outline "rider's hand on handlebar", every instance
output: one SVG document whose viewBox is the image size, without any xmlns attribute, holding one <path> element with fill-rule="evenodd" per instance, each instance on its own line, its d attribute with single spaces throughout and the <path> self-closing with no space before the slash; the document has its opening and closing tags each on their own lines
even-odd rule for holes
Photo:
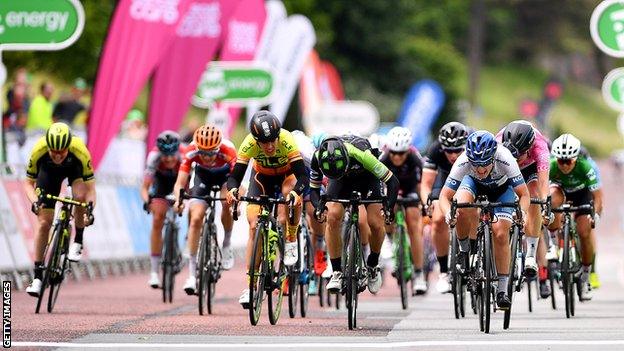
<svg viewBox="0 0 624 351">
<path fill-rule="evenodd" d="M 599 223 L 601 218 L 599 214 L 597 213 L 594 214 L 593 223 L 594 227 L 596 227 Z"/>
<path fill-rule="evenodd" d="M 451 216 L 451 212 L 449 210 L 445 215 L 445 221 L 449 226 L 453 226 L 456 224 L 457 220 Z"/>
<path fill-rule="evenodd" d="M 326 216 L 327 207 L 324 205 L 320 206 L 318 207 L 320 208 L 315 209 L 314 214 L 315 219 L 319 222 L 321 223 L 325 222 Z"/>
<path fill-rule="evenodd" d="M 526 223 L 527 214 L 528 213 L 523 210 L 521 210 L 521 214 L 519 218 L 518 217 L 517 212 L 514 212 L 513 216 L 514 220 L 519 221 L 520 221 L 520 223 L 523 227 Z"/>
<path fill-rule="evenodd" d="M 238 188 L 233 188 L 227 192 L 226 195 L 226 202 L 229 206 L 230 205 L 235 201 L 238 201 Z"/>
<path fill-rule="evenodd" d="M 553 212 L 550 212 L 542 211 L 542 221 L 543 225 L 547 226 L 551 224 L 554 220 L 554 216 L 555 217 Z"/>
<path fill-rule="evenodd" d="M 388 225 L 392 224 L 394 222 L 395 218 L 395 216 L 394 211 L 393 211 L 390 209 L 384 209 L 383 211 L 385 219 L 385 223 Z"/>
<path fill-rule="evenodd" d="M 31 211 L 36 215 L 38 215 L 40 211 L 44 206 L 43 204 L 42 204 L 38 201 L 31 203 Z"/>
<path fill-rule="evenodd" d="M 287 200 L 288 202 L 293 204 L 293 206 L 297 206 L 300 204 L 301 198 L 294 190 L 292 191 L 290 191 L 287 197 Z"/>
</svg>

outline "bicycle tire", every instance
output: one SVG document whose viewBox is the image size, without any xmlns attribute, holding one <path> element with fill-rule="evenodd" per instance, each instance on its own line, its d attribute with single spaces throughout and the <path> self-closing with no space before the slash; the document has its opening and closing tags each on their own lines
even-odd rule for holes
<svg viewBox="0 0 624 351">
<path fill-rule="evenodd" d="M 340 310 L 341 304 L 341 296 L 343 296 L 339 293 L 337 294 L 333 294 L 334 296 L 334 305 L 336 310 Z M 327 294 L 330 295 L 332 294 Z"/>
<path fill-rule="evenodd" d="M 295 268 L 295 266 L 291 266 L 288 270 L 288 279 L 287 277 L 288 285 L 288 302 L 289 318 L 296 318 L 297 310 L 299 302 L 298 300 L 299 286 L 298 282 L 299 278 L 299 274 Z M 294 265 L 298 265 L 298 261 L 297 263 Z"/>
<path fill-rule="evenodd" d="M 562 271 L 564 296 L 565 300 L 566 318 L 570 318 L 572 315 L 572 306 L 573 302 L 571 301 L 574 297 L 573 298 L 572 283 L 572 275 L 570 272 L 570 248 L 569 244 L 570 238 L 570 231 L 568 219 L 566 218 L 564 225 L 563 232 L 564 240 L 563 255 L 561 271 Z"/>
<path fill-rule="evenodd" d="M 53 231 L 53 235 L 52 239 L 46 247 L 45 254 L 47 258 L 45 267 L 43 271 L 42 284 L 41 290 L 37 302 L 35 312 L 38 314 L 45 295 L 46 290 L 50 284 L 50 275 L 52 271 L 50 268 L 53 265 L 55 256 L 57 243 L 59 239 L 58 230 L 59 224 L 57 224 Z"/>
<path fill-rule="evenodd" d="M 324 300 L 326 292 L 325 291 L 324 292 L 327 281 L 327 279 L 319 275 L 316 275 L 315 278 L 318 282 L 318 289 L 319 303 L 320 307 L 324 307 Z"/>
<path fill-rule="evenodd" d="M 209 250 L 210 254 L 209 259 L 209 266 L 207 272 L 208 281 L 207 282 L 207 287 L 206 302 L 208 309 L 208 313 L 211 314 L 213 313 L 214 298 L 216 290 L 216 284 L 220 276 L 219 270 L 221 266 L 220 260 L 221 255 L 219 250 L 217 237 L 216 234 L 216 228 L 212 223 L 211 229 Z"/>
<path fill-rule="evenodd" d="M 249 312 L 250 322 L 253 326 L 257 325 L 260 317 L 263 298 L 265 291 L 266 270 L 265 266 L 266 264 L 264 259 L 265 255 L 265 235 L 266 225 L 263 221 L 259 221 L 255 233 L 254 242 L 248 276 L 249 274 L 249 295 L 250 293 Z M 256 262 L 258 262 L 258 265 L 256 269 Z M 260 255 L 259 260 L 258 259 L 258 254 Z"/>
<path fill-rule="evenodd" d="M 311 279 L 313 272 L 313 267 L 314 263 L 313 258 L 313 248 L 308 233 L 304 237 L 305 242 L 304 249 L 304 255 L 303 255 L 305 264 L 304 268 L 305 280 L 299 283 L 300 291 L 300 314 L 302 318 L 306 318 L 309 300 L 309 283 Z"/>
<path fill-rule="evenodd" d="M 355 225 L 350 225 L 348 233 L 347 255 L 346 260 L 347 264 L 345 278 L 346 276 L 346 291 L 345 300 L 348 313 L 348 327 L 350 331 L 357 327 L 357 293 L 359 286 L 359 274 L 357 264 L 359 249 L 358 247 L 359 243 L 358 237 L 359 233 L 358 233 Z"/>
<path fill-rule="evenodd" d="M 486 226 L 484 229 L 484 259 L 485 285 L 483 293 L 484 297 L 484 332 L 489 334 L 490 330 L 491 305 L 492 293 L 492 278 L 493 266 L 492 255 L 491 234 L 489 228 Z"/>
<path fill-rule="evenodd" d="M 279 319 L 281 314 L 284 292 L 284 284 L 286 280 L 287 272 L 284 263 L 284 233 L 278 232 L 279 237 L 277 247 L 276 246 L 277 253 L 276 257 L 280 259 L 269 262 L 267 265 L 271 279 L 270 281 L 272 285 L 270 292 L 267 290 L 267 297 L 270 325 L 276 325 Z M 277 296 L 273 295 L 273 290 L 277 290 Z"/>
<path fill-rule="evenodd" d="M 484 267 L 485 259 L 485 249 L 484 236 L 480 235 L 478 238 L 478 258 L 476 262 L 476 266 L 473 271 L 475 284 L 475 290 L 476 306 L 478 311 L 479 323 L 480 331 L 485 332 L 485 301 L 484 297 L 485 291 L 485 271 Z"/>
<path fill-rule="evenodd" d="M 457 257 L 459 249 L 458 242 L 455 229 L 451 229 L 450 252 L 450 268 L 451 292 L 453 296 L 454 310 L 454 315 L 456 319 L 460 319 L 460 296 L 461 284 L 457 267 Z"/>
<path fill-rule="evenodd" d="M 400 289 L 400 293 L 402 309 L 406 310 L 408 307 L 407 284 L 405 274 L 405 242 L 403 236 L 405 233 L 403 226 L 398 226 L 396 235 L 398 236 L 398 248 L 397 267 L 395 267 L 396 276 Z"/>
<path fill-rule="evenodd" d="M 511 303 L 508 309 L 504 311 L 504 316 L 503 329 L 508 329 L 510 324 L 511 312 L 513 305 L 513 295 L 516 290 L 516 283 L 522 279 L 521 275 L 516 277 L 516 273 L 517 256 L 519 248 L 518 242 L 520 239 L 519 230 L 517 226 L 514 226 L 510 242 L 510 250 L 509 275 L 507 290 L 508 297 Z"/>
<path fill-rule="evenodd" d="M 551 306 L 553 310 L 556 310 L 557 308 L 555 293 L 556 289 L 554 288 L 559 285 L 557 283 L 556 273 L 557 263 L 555 262 L 549 262 L 548 265 L 548 279 L 551 289 Z"/>
<path fill-rule="evenodd" d="M 207 299 L 209 280 L 209 276 L 210 274 L 208 270 L 210 250 L 207 246 L 209 245 L 206 239 L 206 232 L 202 230 L 199 243 L 199 250 L 197 256 L 198 261 L 197 268 L 197 273 L 196 277 L 197 281 L 198 307 L 199 315 L 204 315 L 204 305 L 206 305 L 206 309 L 209 315 L 210 314 L 209 297 Z"/>
<path fill-rule="evenodd" d="M 50 313 L 52 312 L 56 303 L 62 282 L 66 263 L 67 249 L 64 257 L 62 254 L 62 246 L 66 246 L 63 234 L 63 225 L 57 225 L 55 229 L 52 254 L 50 258 L 48 266 L 49 278 L 49 291 L 47 305 L 47 312 Z"/>
<path fill-rule="evenodd" d="M 532 313 L 533 311 L 532 291 L 532 282 L 536 280 L 530 279 L 528 279 L 527 282 L 528 307 L 528 311 Z M 536 295 L 539 297 L 539 294 Z M 538 284 L 538 288 L 539 290 L 539 286 Z"/>
</svg>

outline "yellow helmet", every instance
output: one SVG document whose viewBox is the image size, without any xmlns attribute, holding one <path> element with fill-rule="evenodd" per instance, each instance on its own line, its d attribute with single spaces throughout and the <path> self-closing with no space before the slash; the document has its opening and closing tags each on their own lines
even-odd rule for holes
<svg viewBox="0 0 624 351">
<path fill-rule="evenodd" d="M 58 151 L 67 149 L 70 145 L 72 136 L 68 125 L 61 122 L 57 122 L 50 126 L 46 133 L 46 142 L 49 149 L 54 151 Z"/>
</svg>

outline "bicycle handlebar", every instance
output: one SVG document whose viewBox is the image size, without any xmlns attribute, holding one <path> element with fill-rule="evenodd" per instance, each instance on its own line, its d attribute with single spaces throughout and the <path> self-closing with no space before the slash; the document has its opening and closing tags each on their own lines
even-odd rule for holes
<svg viewBox="0 0 624 351">
<path fill-rule="evenodd" d="M 232 208 L 233 214 L 233 218 L 235 221 L 238 220 L 238 202 L 246 202 L 252 204 L 257 204 L 263 206 L 269 206 L 275 204 L 289 204 L 289 212 L 288 216 L 291 224 L 294 223 L 294 204 L 293 200 L 278 199 L 272 198 L 267 195 L 261 195 L 257 197 L 240 196 L 234 203 Z"/>
<path fill-rule="evenodd" d="M 489 210 L 494 208 L 501 207 L 514 208 L 516 211 L 516 219 L 517 223 L 522 223 L 522 212 L 519 204 L 519 200 L 512 202 L 491 202 L 487 200 L 478 199 L 474 202 L 462 203 L 458 203 L 456 199 L 453 199 L 451 206 L 451 218 L 455 218 L 456 216 L 457 209 L 462 208 L 477 208 L 482 210 L 486 209 Z"/>
</svg>

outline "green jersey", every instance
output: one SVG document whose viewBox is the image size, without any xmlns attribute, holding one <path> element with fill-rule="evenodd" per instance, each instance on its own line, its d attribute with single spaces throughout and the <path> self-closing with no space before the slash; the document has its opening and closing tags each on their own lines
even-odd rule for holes
<svg viewBox="0 0 624 351">
<path fill-rule="evenodd" d="M 550 171 L 549 176 L 551 182 L 560 185 L 566 193 L 579 191 L 587 188 L 588 190 L 593 191 L 597 190 L 599 187 L 598 177 L 590 162 L 585 158 L 577 158 L 575 166 L 571 172 L 567 174 L 563 174 L 557 165 L 557 159 L 551 159 Z"/>
</svg>

